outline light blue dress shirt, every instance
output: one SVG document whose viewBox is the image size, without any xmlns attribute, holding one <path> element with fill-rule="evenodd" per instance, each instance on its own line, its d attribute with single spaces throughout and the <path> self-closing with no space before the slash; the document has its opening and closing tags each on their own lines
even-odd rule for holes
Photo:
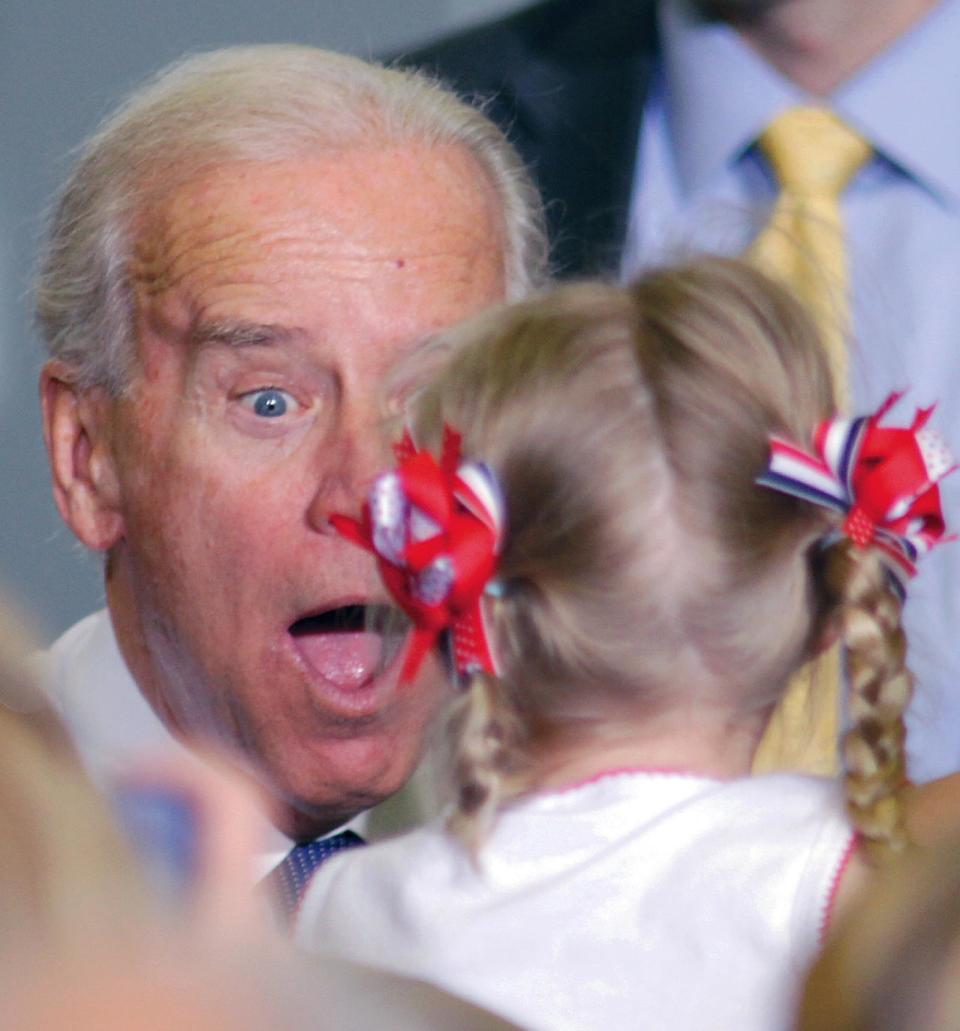
<svg viewBox="0 0 960 1031">
<path fill-rule="evenodd" d="M 828 105 L 872 143 L 877 154 L 853 179 L 841 200 L 849 253 L 854 333 L 850 386 L 854 413 L 873 411 L 892 389 L 910 390 L 893 415 L 901 424 L 910 421 L 914 406 L 940 402 L 933 424 L 960 458 L 960 0 L 942 0 L 934 10 L 830 96 Z M 666 0 L 660 14 L 665 56 L 645 112 L 623 269 L 627 277 L 645 266 L 701 250 L 739 254 L 764 223 L 778 189 L 753 141 L 780 110 L 812 99 L 764 61 L 727 25 L 700 21 L 683 0 Z M 923 563 L 911 585 L 905 620 L 909 638 L 909 662 L 917 677 L 917 691 L 908 716 L 910 768 L 915 779 L 924 780 L 960 769 L 960 542 L 940 545 Z M 960 531 L 960 470 L 942 485 L 948 526 Z"/>
</svg>

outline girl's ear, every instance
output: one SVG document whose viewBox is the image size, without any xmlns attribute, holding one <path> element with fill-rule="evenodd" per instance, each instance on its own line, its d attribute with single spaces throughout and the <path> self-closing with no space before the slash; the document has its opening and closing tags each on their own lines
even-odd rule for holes
<svg viewBox="0 0 960 1031">
<path fill-rule="evenodd" d="M 121 497 L 109 428 L 114 402 L 101 387 L 81 389 L 76 382 L 74 370 L 65 362 L 55 359 L 45 364 L 40 376 L 40 395 L 45 441 L 51 468 L 54 498 L 61 516 L 82 543 L 95 550 L 107 550 L 122 538 L 124 530 L 120 506 Z"/>
</svg>

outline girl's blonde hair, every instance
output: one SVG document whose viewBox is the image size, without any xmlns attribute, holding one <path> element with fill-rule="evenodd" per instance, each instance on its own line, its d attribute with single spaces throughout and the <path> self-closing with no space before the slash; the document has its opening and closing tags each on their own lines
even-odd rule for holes
<svg viewBox="0 0 960 1031">
<path fill-rule="evenodd" d="M 845 747 L 852 815 L 869 839 L 890 842 L 900 834 L 895 794 L 903 775 L 901 716 L 909 694 L 897 604 L 873 555 L 842 542 L 825 550 L 821 540 L 837 518 L 822 509 L 754 484 L 768 456 L 771 432 L 808 444 L 817 423 L 831 413 L 831 381 L 811 320 L 789 294 L 742 261 L 705 259 L 647 275 L 628 288 L 585 283 L 479 317 L 438 341 L 445 364 L 409 406 L 418 440 L 436 446 L 445 422 L 463 433 L 463 454 L 491 465 L 504 491 L 509 526 L 499 565 L 502 595 L 491 605 L 502 676 L 477 678 L 455 714 L 456 829 L 468 842 L 477 843 L 500 802 L 518 789 L 525 765 L 550 736 L 601 711 L 605 702 L 626 702 L 652 715 L 678 703 L 721 707 L 746 717 L 771 710 L 792 672 L 814 651 L 837 608 L 850 658 L 855 724 Z"/>
</svg>

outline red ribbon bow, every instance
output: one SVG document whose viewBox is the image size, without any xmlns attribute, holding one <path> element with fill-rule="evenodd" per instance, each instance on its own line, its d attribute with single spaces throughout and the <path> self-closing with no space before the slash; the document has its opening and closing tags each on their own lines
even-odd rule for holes
<svg viewBox="0 0 960 1031">
<path fill-rule="evenodd" d="M 498 672 L 481 604 L 482 595 L 495 570 L 504 523 L 502 499 L 493 473 L 482 463 L 460 463 L 460 435 L 446 426 L 440 463 L 429 451 L 417 449 L 407 431 L 395 448 L 397 470 L 381 475 L 374 483 L 359 520 L 336 514 L 329 518 L 338 533 L 376 555 L 380 575 L 394 600 L 412 620 L 414 628 L 401 673 L 401 683 L 411 680 L 442 631 L 451 629 L 456 671 L 467 674 L 478 671 Z"/>
<path fill-rule="evenodd" d="M 897 589 L 903 594 L 906 579 L 916 574 L 915 561 L 937 543 L 948 540 L 938 483 L 957 467 L 943 440 L 926 425 L 935 408 L 918 409 L 910 427 L 881 427 L 880 422 L 903 395 L 892 392 L 875 413 L 850 419 L 835 417 L 821 423 L 815 433 L 812 454 L 784 439 L 772 437 L 769 462 L 756 482 L 844 513 L 843 531 L 860 547 L 875 546 L 885 558 Z"/>
<path fill-rule="evenodd" d="M 940 436 L 926 427 L 935 407 L 917 409 L 910 427 L 885 427 L 880 425 L 881 418 L 902 398 L 902 393 L 893 393 L 863 424 L 855 461 L 848 474 L 852 504 L 844 524 L 844 530 L 860 547 L 876 542 L 880 530 L 912 541 L 918 552 L 927 550 L 945 535 L 945 527 L 938 482 L 957 467 Z M 819 426 L 815 444 L 822 454 L 830 451 L 830 434 L 837 435 L 834 420 Z"/>
</svg>

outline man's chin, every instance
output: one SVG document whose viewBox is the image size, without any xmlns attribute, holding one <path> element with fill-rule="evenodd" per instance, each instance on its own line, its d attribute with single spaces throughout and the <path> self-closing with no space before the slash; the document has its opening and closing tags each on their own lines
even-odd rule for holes
<svg viewBox="0 0 960 1031">
<path fill-rule="evenodd" d="M 281 778 L 274 777 L 270 816 L 276 827 L 294 841 L 312 840 L 332 831 L 383 802 L 401 790 L 412 775 L 416 765 L 415 761 L 389 763 L 374 770 L 364 769 L 362 764 L 353 766 L 353 777 L 342 770 L 335 780 L 331 775 L 335 758 L 331 756 L 325 778 L 317 777 L 313 782 L 303 781 L 299 785 L 288 784 L 284 790 Z"/>
<path fill-rule="evenodd" d="M 306 842 L 325 835 L 346 823 L 361 811 L 319 814 L 315 813 L 306 813 L 287 804 L 278 804 L 273 814 L 273 822 L 282 833 L 296 842 Z"/>
<path fill-rule="evenodd" d="M 283 834 L 297 842 L 309 841 L 330 833 L 388 798 L 390 794 L 378 795 L 373 794 L 360 798 L 355 796 L 348 804 L 345 799 L 338 799 L 336 804 L 321 804 L 301 802 L 294 803 L 277 800 L 272 807 L 271 817 L 274 824 Z"/>
</svg>

